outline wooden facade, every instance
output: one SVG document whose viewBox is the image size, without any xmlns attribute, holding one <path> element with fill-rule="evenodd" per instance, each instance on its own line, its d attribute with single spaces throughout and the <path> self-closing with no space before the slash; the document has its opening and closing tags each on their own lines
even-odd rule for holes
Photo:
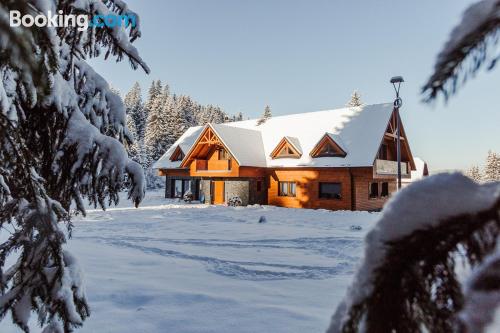
<svg viewBox="0 0 500 333">
<path fill-rule="evenodd" d="M 396 160 L 395 117 L 391 116 L 385 132 L 380 134 L 381 140 L 378 151 L 374 152 L 373 164 L 361 166 L 325 167 L 299 166 L 285 167 L 266 167 L 244 166 L 231 152 L 224 142 L 210 126 L 205 127 L 189 150 L 184 152 L 176 148 L 171 158 L 182 158 L 182 162 L 178 168 L 159 168 L 159 175 L 166 176 L 166 197 L 180 197 L 179 192 L 189 187 L 197 200 L 212 204 L 224 204 L 234 196 L 240 197 L 244 204 L 266 204 L 285 207 L 338 210 L 380 210 L 397 188 L 396 174 L 397 166 Z M 285 137 L 279 141 L 270 155 L 271 159 L 296 159 L 307 153 L 312 158 L 343 158 L 349 153 L 329 134 L 324 134 L 312 151 L 303 151 L 292 139 Z M 415 166 L 406 135 L 402 127 L 402 163 L 403 177 L 409 177 L 411 171 Z M 180 181 L 191 181 L 190 186 Z"/>
</svg>

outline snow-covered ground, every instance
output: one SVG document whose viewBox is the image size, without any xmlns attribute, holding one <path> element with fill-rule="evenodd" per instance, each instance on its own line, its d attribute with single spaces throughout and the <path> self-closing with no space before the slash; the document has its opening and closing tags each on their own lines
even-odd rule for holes
<svg viewBox="0 0 500 333">
<path fill-rule="evenodd" d="M 288 209 L 266 206 L 240 207 L 236 208 L 183 203 L 164 200 L 162 191 L 148 192 L 146 200 L 137 210 L 123 199 L 119 206 L 106 211 L 90 210 L 86 218 L 77 218 L 69 248 L 79 259 L 86 273 L 87 294 L 91 308 L 91 316 L 79 332 L 173 332 L 177 333 L 200 332 L 249 332 L 297 333 L 325 331 L 337 304 L 343 296 L 363 252 L 363 238 L 378 217 L 378 213 Z M 10 322 L 10 317 L 0 323 L 0 333 L 18 332 Z M 266 223 L 258 223 L 261 216 L 265 216 Z M 352 226 L 361 226 L 363 230 L 353 230 Z M 34 333 L 39 331 L 34 322 Z"/>
</svg>

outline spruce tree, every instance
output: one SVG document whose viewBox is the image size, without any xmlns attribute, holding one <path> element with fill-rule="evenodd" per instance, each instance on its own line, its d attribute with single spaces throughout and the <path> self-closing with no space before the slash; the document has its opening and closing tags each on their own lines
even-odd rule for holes
<svg viewBox="0 0 500 333">
<path fill-rule="evenodd" d="M 352 94 L 350 100 L 346 105 L 348 107 L 358 107 L 363 105 L 362 100 L 361 102 L 361 97 L 357 90 L 354 90 Z"/>
<path fill-rule="evenodd" d="M 484 180 L 487 181 L 493 182 L 494 181 L 500 181 L 500 154 L 498 154 L 492 151 L 489 151 L 486 160 L 486 162 L 484 170 Z"/>
<path fill-rule="evenodd" d="M 126 94 L 124 99 L 124 103 L 126 110 L 127 115 L 130 115 L 133 121 L 137 136 L 136 137 L 136 141 L 141 141 L 144 139 L 144 135 L 146 119 L 146 114 L 142 100 L 141 88 L 138 82 L 136 82 L 130 91 Z"/>
<path fill-rule="evenodd" d="M 481 182 L 483 179 L 480 169 L 478 166 L 473 166 L 467 170 L 465 174 L 470 178 L 475 181 L 477 182 Z"/>
<path fill-rule="evenodd" d="M 148 161 L 144 167 L 148 168 L 160 157 L 163 152 L 161 152 L 159 144 L 163 135 L 165 130 L 162 125 L 162 116 L 163 106 L 167 98 L 166 93 L 169 90 L 160 90 L 159 94 L 156 90 L 161 88 L 161 83 L 158 82 L 153 84 L 154 90 L 152 94 L 150 94 L 151 99 L 147 101 L 148 115 L 146 123 L 146 129 L 144 141 L 144 145 L 148 155 Z"/>
<path fill-rule="evenodd" d="M 126 126 L 125 111 L 121 99 L 112 92 L 108 84 L 84 59 L 100 55 L 101 51 L 118 59 L 127 58 L 134 69 L 140 67 L 150 72 L 131 43 L 141 35 L 138 27 L 117 27 L 113 29 L 90 28 L 82 33 L 75 27 L 38 26 L 10 28 L 4 19 L 11 10 L 19 10 L 22 15 L 43 12 L 48 8 L 68 14 L 102 15 L 134 15 L 123 1 L 106 1 L 106 5 L 91 6 L 85 1 L 26 0 L 22 1 L 2 1 L 0 8 L 1 21 L 0 30 L 0 68 L 2 75 L 0 81 L 0 225 L 2 233 L 9 232 L 0 245 L 0 319 L 10 313 L 14 322 L 21 330 L 28 332 L 31 312 L 35 312 L 38 322 L 45 332 L 70 332 L 81 325 L 90 314 L 78 260 L 64 247 L 67 240 L 64 225 L 71 237 L 73 210 L 85 215 L 84 199 L 101 208 L 118 202 L 125 175 L 128 174 L 129 197 L 137 206 L 144 196 L 143 174 L 139 165 L 129 159 L 123 144 L 132 142 L 132 136 Z"/>
<path fill-rule="evenodd" d="M 269 105 L 268 104 L 265 108 L 264 112 L 260 119 L 257 122 L 257 126 L 259 126 L 263 124 L 269 119 L 272 117 L 271 109 Z"/>
</svg>

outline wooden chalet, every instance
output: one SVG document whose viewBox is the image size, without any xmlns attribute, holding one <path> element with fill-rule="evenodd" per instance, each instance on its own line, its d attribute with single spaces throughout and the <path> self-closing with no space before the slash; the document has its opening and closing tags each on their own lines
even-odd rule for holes
<svg viewBox="0 0 500 333">
<path fill-rule="evenodd" d="M 397 188 L 396 135 L 396 121 L 392 104 L 380 104 L 353 108 L 346 108 L 274 117 L 259 125 L 253 120 L 189 128 L 165 154 L 154 165 L 160 175 L 166 177 L 166 198 L 181 198 L 189 189 L 196 199 L 208 204 L 225 204 L 231 197 L 238 196 L 244 204 L 263 204 L 299 208 L 320 208 L 336 210 L 379 210 Z M 415 170 L 415 164 L 406 134 L 402 125 L 402 166 L 403 178 L 409 178 L 411 170 Z"/>
</svg>

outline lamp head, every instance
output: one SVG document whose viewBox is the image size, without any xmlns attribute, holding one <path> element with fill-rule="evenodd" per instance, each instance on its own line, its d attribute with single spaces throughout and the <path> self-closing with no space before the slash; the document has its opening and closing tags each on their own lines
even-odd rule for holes
<svg viewBox="0 0 500 333">
<path fill-rule="evenodd" d="M 391 78 L 390 83 L 394 84 L 396 83 L 400 83 L 404 82 L 404 80 L 402 76 L 395 76 Z"/>
</svg>

